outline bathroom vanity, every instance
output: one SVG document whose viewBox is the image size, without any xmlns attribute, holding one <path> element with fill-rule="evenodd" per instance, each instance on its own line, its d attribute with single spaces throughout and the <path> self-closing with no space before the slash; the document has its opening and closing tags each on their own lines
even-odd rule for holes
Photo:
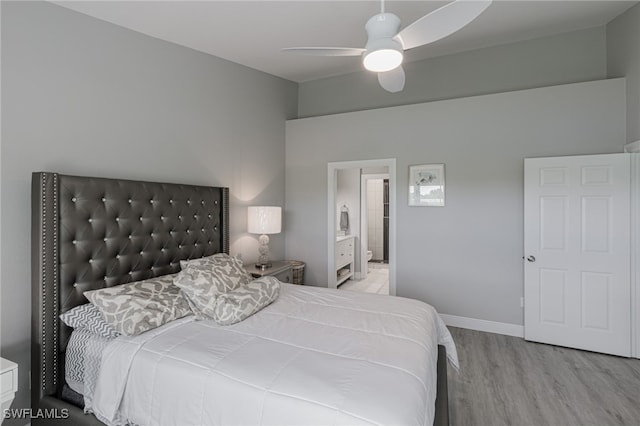
<svg viewBox="0 0 640 426">
<path fill-rule="evenodd" d="M 354 272 L 354 246 L 355 248 L 354 240 L 354 236 L 340 236 L 336 238 L 335 255 L 335 262 L 337 282 L 338 286 L 353 276 Z"/>
</svg>

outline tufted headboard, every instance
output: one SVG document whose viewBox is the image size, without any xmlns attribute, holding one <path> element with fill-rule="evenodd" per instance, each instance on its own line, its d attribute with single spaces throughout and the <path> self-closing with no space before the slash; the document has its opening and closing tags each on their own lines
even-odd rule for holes
<svg viewBox="0 0 640 426">
<path fill-rule="evenodd" d="M 180 260 L 201 257 L 229 250 L 228 227 L 228 188 L 71 176 L 45 172 L 37 172 L 32 175 L 32 404 L 38 407 L 38 402 L 47 397 L 59 398 L 64 379 L 63 374 L 64 352 L 71 330 L 59 321 L 58 315 L 87 301 L 82 292 L 178 272 Z"/>
</svg>

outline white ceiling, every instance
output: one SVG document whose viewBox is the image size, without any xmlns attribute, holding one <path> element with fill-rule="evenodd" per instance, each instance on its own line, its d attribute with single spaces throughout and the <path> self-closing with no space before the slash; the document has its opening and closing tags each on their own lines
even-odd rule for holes
<svg viewBox="0 0 640 426">
<path fill-rule="evenodd" d="M 59 5 L 164 40 L 185 46 L 290 80 L 301 82 L 362 70 L 361 60 L 357 57 L 309 57 L 283 53 L 280 48 L 303 46 L 364 47 L 366 40 L 364 25 L 368 18 L 379 12 L 380 1 L 317 1 L 309 0 L 287 1 L 111 1 L 55 1 Z M 604 25 L 638 2 L 634 1 L 602 1 L 496 0 L 483 14 L 465 28 L 442 40 L 410 51 L 405 54 L 405 61 L 412 61 L 495 45 L 524 40 L 591 27 Z M 429 12 L 447 3 L 447 1 L 412 1 L 386 0 L 386 10 L 399 16 L 405 26 Z"/>
</svg>

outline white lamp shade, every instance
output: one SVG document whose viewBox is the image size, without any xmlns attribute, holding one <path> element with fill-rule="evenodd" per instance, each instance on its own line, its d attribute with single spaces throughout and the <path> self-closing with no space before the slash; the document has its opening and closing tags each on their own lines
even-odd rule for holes
<svg viewBox="0 0 640 426">
<path fill-rule="evenodd" d="M 250 206 L 248 209 L 248 224 L 247 229 L 249 233 L 260 234 L 276 234 L 281 232 L 281 207 L 269 206 Z"/>
</svg>

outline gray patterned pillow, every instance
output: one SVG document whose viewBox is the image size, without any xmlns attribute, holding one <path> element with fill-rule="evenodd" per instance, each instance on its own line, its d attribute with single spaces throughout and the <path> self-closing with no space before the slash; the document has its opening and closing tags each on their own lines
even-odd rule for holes
<svg viewBox="0 0 640 426">
<path fill-rule="evenodd" d="M 191 280 L 201 279 L 206 277 L 215 285 L 218 292 L 223 293 L 249 283 L 254 279 L 244 268 L 242 262 L 239 258 L 223 253 L 218 253 L 207 257 L 185 261 L 180 261 L 181 267 L 185 274 L 178 274 L 176 279 L 180 281 L 184 279 Z"/>
<path fill-rule="evenodd" d="M 85 304 L 77 306 L 62 314 L 59 317 L 66 325 L 75 329 L 81 329 L 86 330 L 94 334 L 109 338 L 117 337 L 120 334 L 110 325 L 105 320 L 99 309 L 91 303 L 85 303 Z"/>
<path fill-rule="evenodd" d="M 181 262 L 182 271 L 175 276 L 174 284 L 182 290 L 192 310 L 199 318 L 206 317 L 212 318 L 213 302 L 218 295 L 226 293 L 245 285 L 253 280 L 252 276 L 245 271 L 240 260 L 223 253 L 199 259 Z"/>
<path fill-rule="evenodd" d="M 218 295 L 212 307 L 213 315 L 211 318 L 217 323 L 221 325 L 230 325 L 242 321 L 265 307 L 278 298 L 280 287 L 279 280 L 271 276 L 266 276 L 257 279 L 248 284 L 223 294 Z"/>
<path fill-rule="evenodd" d="M 129 336 L 136 335 L 160 326 L 174 320 L 185 316 L 191 313 L 189 306 L 179 288 L 173 285 L 173 275 L 166 275 L 150 279 L 86 292 L 84 294 L 100 311 L 106 320 L 116 331 Z"/>
</svg>

